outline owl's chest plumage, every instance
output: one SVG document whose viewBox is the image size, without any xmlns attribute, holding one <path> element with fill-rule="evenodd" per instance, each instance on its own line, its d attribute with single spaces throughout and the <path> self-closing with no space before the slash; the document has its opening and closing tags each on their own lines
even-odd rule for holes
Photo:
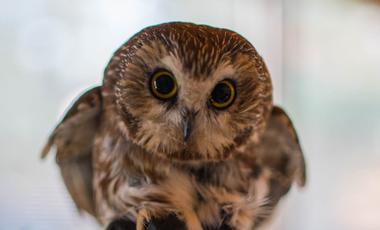
<svg viewBox="0 0 380 230">
<path fill-rule="evenodd" d="M 174 163 L 146 151 L 138 145 L 123 132 L 123 125 L 114 114 L 112 121 L 103 117 L 104 125 L 100 127 L 99 135 L 95 138 L 94 153 L 94 185 L 97 213 L 106 224 L 113 220 L 125 216 L 137 222 L 137 228 L 143 222 L 146 217 L 152 215 L 157 217 L 164 216 L 170 213 L 177 213 L 187 224 L 189 229 L 201 229 L 200 225 L 217 227 L 221 225 L 223 221 L 227 221 L 240 229 L 250 229 L 269 211 L 265 207 L 266 196 L 269 190 L 268 180 L 270 173 L 256 164 L 254 156 L 248 157 L 243 153 L 236 150 L 231 158 L 225 161 L 210 163 Z"/>
</svg>

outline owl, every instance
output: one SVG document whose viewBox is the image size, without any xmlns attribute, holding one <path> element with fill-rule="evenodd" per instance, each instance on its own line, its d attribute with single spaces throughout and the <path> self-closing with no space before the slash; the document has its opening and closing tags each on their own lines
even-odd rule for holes
<svg viewBox="0 0 380 230">
<path fill-rule="evenodd" d="M 116 51 L 105 70 L 103 84 L 84 93 L 73 105 L 51 135 L 42 153 L 42 158 L 48 154 L 52 146 L 57 147 L 56 160 L 61 169 L 62 176 L 67 188 L 78 208 L 95 216 L 103 226 L 109 229 L 186 229 L 191 230 L 214 229 L 231 229 L 242 230 L 255 229 L 269 218 L 280 198 L 288 192 L 293 181 L 302 187 L 305 183 L 305 164 L 296 133 L 290 120 L 284 111 L 272 104 L 272 84 L 267 68 L 255 49 L 245 38 L 230 30 L 188 23 L 172 22 L 145 28 L 131 38 Z"/>
</svg>

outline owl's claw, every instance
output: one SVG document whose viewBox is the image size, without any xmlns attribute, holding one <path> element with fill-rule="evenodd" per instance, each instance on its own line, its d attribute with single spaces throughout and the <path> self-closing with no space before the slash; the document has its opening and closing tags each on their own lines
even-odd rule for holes
<svg viewBox="0 0 380 230">
<path fill-rule="evenodd" d="M 119 219 L 114 221 L 109 224 L 106 230 L 135 230 L 136 228 L 136 224 L 133 222 L 129 220 L 125 219 Z"/>
<path fill-rule="evenodd" d="M 170 214 L 167 218 L 163 219 L 157 219 L 153 217 L 152 218 L 146 230 L 185 230 L 187 229 L 185 224 L 183 221 L 179 220 L 175 214 Z"/>
<path fill-rule="evenodd" d="M 184 222 L 178 219 L 176 215 L 174 214 L 170 214 L 167 218 L 163 219 L 158 219 L 154 217 L 152 217 L 148 225 L 147 226 L 146 230 L 186 230 L 186 226 Z M 109 224 L 106 230 L 135 230 L 137 225 L 133 222 L 129 220 L 125 219 L 119 219 L 114 221 Z"/>
</svg>

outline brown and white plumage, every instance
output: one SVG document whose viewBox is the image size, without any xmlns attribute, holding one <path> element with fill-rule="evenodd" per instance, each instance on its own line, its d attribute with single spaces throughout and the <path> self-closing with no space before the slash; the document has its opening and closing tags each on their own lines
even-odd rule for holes
<svg viewBox="0 0 380 230">
<path fill-rule="evenodd" d="M 280 198 L 288 191 L 294 179 L 302 187 L 305 182 L 305 164 L 293 125 L 282 109 L 272 106 L 272 89 L 270 77 L 264 63 L 251 44 L 237 33 L 228 30 L 187 23 L 168 23 L 147 28 L 136 34 L 116 52 L 105 70 L 103 85 L 90 90 L 79 98 L 52 134 L 43 152 L 43 158 L 54 144 L 57 149 L 57 162 L 61 167 L 63 177 L 69 191 L 78 207 L 96 216 L 105 227 L 115 219 L 124 217 L 136 222 L 137 229 L 141 230 L 150 217 L 163 218 L 173 212 L 186 224 L 188 229 L 219 228 L 223 223 L 235 229 L 253 229 L 269 216 Z M 153 74 L 159 70 L 169 71 L 174 77 L 179 90 L 169 99 L 162 100 L 154 96 L 149 86 Z M 231 105 L 222 109 L 215 108 L 209 98 L 216 85 L 226 79 L 232 82 L 237 93 Z"/>
</svg>

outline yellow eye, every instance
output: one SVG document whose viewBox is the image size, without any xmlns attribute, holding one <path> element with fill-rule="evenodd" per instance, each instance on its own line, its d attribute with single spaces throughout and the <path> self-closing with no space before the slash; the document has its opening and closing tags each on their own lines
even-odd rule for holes
<svg viewBox="0 0 380 230">
<path fill-rule="evenodd" d="M 214 90 L 212 92 L 209 96 L 209 99 L 215 108 L 224 108 L 230 105 L 233 101 L 235 97 L 235 90 L 234 85 L 230 82 L 226 80 L 223 80 L 215 86 Z"/>
<path fill-rule="evenodd" d="M 154 95 L 162 99 L 167 99 L 175 95 L 177 91 L 177 85 L 174 77 L 168 72 L 164 71 L 161 71 L 154 74 L 151 80 L 151 89 Z"/>
</svg>

